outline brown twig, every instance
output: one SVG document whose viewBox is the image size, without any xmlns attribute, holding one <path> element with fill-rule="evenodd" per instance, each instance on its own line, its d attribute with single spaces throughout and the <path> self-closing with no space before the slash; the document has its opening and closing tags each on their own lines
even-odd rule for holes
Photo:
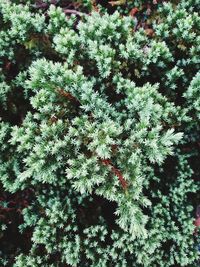
<svg viewBox="0 0 200 267">
<path fill-rule="evenodd" d="M 114 174 L 118 177 L 119 181 L 121 184 L 124 190 L 126 190 L 128 186 L 128 184 L 124 177 L 123 176 L 120 170 L 115 167 L 110 160 L 106 159 L 101 159 L 101 161 L 104 165 L 109 166 L 111 166 L 111 169 Z"/>
<path fill-rule="evenodd" d="M 63 9 L 63 12 L 66 14 L 74 14 L 80 16 L 88 16 L 88 14 L 81 12 L 80 12 L 76 10 L 67 9 Z"/>
<path fill-rule="evenodd" d="M 74 14 L 81 17 L 82 16 L 88 16 L 88 14 L 81 12 L 78 11 L 74 9 L 63 8 L 63 12 L 66 14 Z M 48 8 L 50 4 L 52 4 L 56 5 L 58 1 L 54 0 L 53 0 L 49 3 L 40 3 L 33 5 L 34 8 L 39 9 L 46 9 Z M 66 6 L 68 7 L 71 5 Z"/>
<path fill-rule="evenodd" d="M 79 103 L 79 99 L 78 101 L 73 95 L 68 92 L 67 92 L 63 89 L 58 89 L 58 93 L 62 96 L 68 98 L 66 99 L 71 100 L 75 102 Z"/>
</svg>

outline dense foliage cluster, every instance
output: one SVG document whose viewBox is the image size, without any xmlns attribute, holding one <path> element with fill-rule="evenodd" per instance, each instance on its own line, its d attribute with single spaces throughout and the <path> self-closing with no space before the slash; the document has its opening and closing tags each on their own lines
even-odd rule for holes
<svg viewBox="0 0 200 267">
<path fill-rule="evenodd" d="M 125 2 L 113 1 L 107 13 L 105 4 L 98 5 L 97 1 L 80 1 L 76 5 L 70 2 L 68 6 L 64 6 L 64 1 L 16 1 L 0 0 L 0 176 L 2 196 L 0 200 L 1 219 L 0 240 L 5 244 L 14 223 L 18 225 L 17 231 L 22 243 L 26 240 L 27 246 L 20 245 L 16 248 L 4 245 L 0 252 L 0 262 L 3 266 L 28 267 L 53 266 L 132 267 L 162 267 L 197 266 L 199 258 L 198 249 L 198 234 L 195 230 L 194 222 L 195 208 L 200 200 L 198 194 L 200 187 L 199 180 L 200 120 L 200 34 L 199 4 L 197 0 L 167 2 L 155 1 L 148 3 L 147 12 L 142 1 L 127 1 L 126 9 L 122 9 Z M 138 10 L 125 16 L 134 6 Z M 146 11 L 148 18 L 140 17 Z M 77 9 L 72 10 L 67 7 L 71 5 Z"/>
</svg>

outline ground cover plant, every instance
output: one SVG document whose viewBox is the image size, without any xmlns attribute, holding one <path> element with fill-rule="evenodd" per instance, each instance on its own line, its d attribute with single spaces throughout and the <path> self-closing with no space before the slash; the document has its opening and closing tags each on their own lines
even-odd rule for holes
<svg viewBox="0 0 200 267">
<path fill-rule="evenodd" d="M 0 209 L 0 245 L 0 262 L 2 266 L 25 267 L 83 266 L 102 267 L 157 267 L 199 266 L 199 245 L 198 223 L 194 224 L 196 208 L 200 201 L 199 197 L 200 103 L 200 75 L 199 70 L 200 34 L 199 2 L 194 0 L 182 1 L 16 1 L 0 0 L 0 180 L 1 184 Z"/>
</svg>

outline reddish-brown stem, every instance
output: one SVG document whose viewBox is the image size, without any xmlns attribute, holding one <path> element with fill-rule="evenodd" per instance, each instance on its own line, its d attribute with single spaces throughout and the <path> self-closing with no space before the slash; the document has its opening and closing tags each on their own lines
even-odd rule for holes
<svg viewBox="0 0 200 267">
<path fill-rule="evenodd" d="M 73 95 L 68 92 L 66 92 L 66 91 L 62 89 L 58 89 L 58 93 L 62 96 L 68 98 L 70 100 L 75 101 L 73 102 L 78 102 L 79 104 L 79 102 Z"/>
<path fill-rule="evenodd" d="M 106 159 L 101 159 L 101 161 L 104 165 L 111 166 L 111 169 L 114 174 L 118 177 L 119 181 L 121 184 L 124 190 L 126 190 L 128 186 L 128 184 L 126 180 L 124 178 L 120 170 L 115 167 L 110 160 Z"/>
<path fill-rule="evenodd" d="M 88 17 L 88 14 L 74 10 L 68 9 L 63 9 L 63 12 L 66 14 L 74 14 L 80 16 L 86 16 L 87 15 Z"/>
<path fill-rule="evenodd" d="M 78 11 L 74 9 L 68 9 L 67 7 L 71 7 L 69 6 L 74 5 L 73 3 L 69 5 L 65 8 L 62 9 L 65 14 L 73 14 L 81 17 L 82 16 L 88 16 L 88 14 L 81 12 Z M 42 2 L 34 5 L 33 4 L 34 8 L 39 9 L 45 9 L 49 8 L 50 4 L 54 4 L 55 5 L 57 4 L 57 0 L 53 0 L 49 3 L 44 3 Z M 47 13 L 44 14 L 47 15 Z"/>
</svg>

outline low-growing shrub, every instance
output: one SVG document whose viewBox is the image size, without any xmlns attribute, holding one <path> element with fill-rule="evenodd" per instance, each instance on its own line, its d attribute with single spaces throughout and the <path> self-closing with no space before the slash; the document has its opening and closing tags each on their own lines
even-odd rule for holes
<svg viewBox="0 0 200 267">
<path fill-rule="evenodd" d="M 117 11 L 112 14 L 103 11 L 88 13 L 77 11 L 70 15 L 60 6 L 51 5 L 44 10 L 29 1 L 25 4 L 0 0 L 0 67 L 2 71 L 0 78 L 0 180 L 5 191 L 23 196 L 30 194 L 25 203 L 20 204 L 19 212 L 24 216 L 19 222 L 19 233 L 24 233 L 29 239 L 27 249 L 22 246 L 15 251 L 13 259 L 6 250 L 2 250 L 2 265 L 19 267 L 30 266 L 92 266 L 96 267 L 159 266 L 163 267 L 194 266 L 198 263 L 198 236 L 195 232 L 194 220 L 195 208 L 198 202 L 199 180 L 199 121 L 200 117 L 199 46 L 199 31 L 200 27 L 199 8 L 197 1 L 181 1 L 177 3 L 162 3 L 155 12 L 151 33 L 137 23 L 133 16 L 123 16 Z M 0 240 L 9 229 L 9 222 L 4 218 L 1 228 Z"/>
</svg>

